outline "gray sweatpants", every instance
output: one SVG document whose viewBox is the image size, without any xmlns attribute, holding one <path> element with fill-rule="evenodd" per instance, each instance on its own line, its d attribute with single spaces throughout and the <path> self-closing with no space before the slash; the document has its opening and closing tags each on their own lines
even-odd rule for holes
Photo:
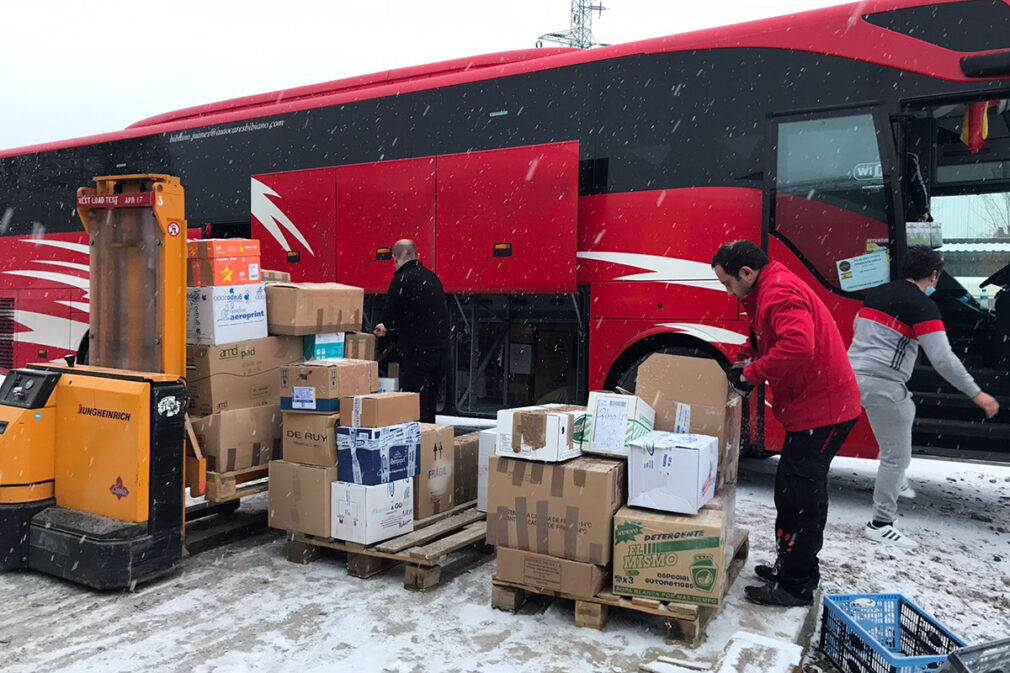
<svg viewBox="0 0 1010 673">
<path fill-rule="evenodd" d="M 861 394 L 861 403 L 866 412 L 872 430 L 879 446 L 879 464 L 873 498 L 873 520 L 892 522 L 898 517 L 898 496 L 905 477 L 905 472 L 911 461 L 912 427 L 915 415 L 915 406 L 910 393 L 904 384 L 858 373 L 856 375 Z"/>
</svg>

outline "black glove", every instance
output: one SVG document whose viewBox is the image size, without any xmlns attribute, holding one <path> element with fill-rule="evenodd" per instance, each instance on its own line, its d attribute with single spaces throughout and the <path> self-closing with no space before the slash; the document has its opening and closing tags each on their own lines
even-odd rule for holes
<svg viewBox="0 0 1010 673">
<path fill-rule="evenodd" d="M 733 368 L 726 374 L 730 385 L 736 393 L 746 398 L 755 389 L 754 385 L 747 381 L 744 377 L 742 368 Z"/>
</svg>

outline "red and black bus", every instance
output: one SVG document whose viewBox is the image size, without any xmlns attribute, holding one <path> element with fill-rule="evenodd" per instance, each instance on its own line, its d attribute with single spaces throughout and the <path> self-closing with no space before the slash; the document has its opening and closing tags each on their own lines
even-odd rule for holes
<svg viewBox="0 0 1010 673">
<path fill-rule="evenodd" d="M 178 174 L 187 190 L 188 219 L 212 236 L 255 236 L 263 241 L 264 265 L 290 271 L 295 280 L 334 280 L 364 286 L 369 294 L 367 320 L 374 321 L 392 268 L 381 250 L 402 236 L 417 240 L 423 260 L 445 280 L 456 322 L 445 410 L 469 415 L 534 401 L 580 401 L 590 388 L 633 387 L 637 363 L 658 350 L 720 359 L 746 339 L 746 317 L 716 281 L 707 263 L 721 241 L 753 239 L 818 290 L 847 338 L 865 288 L 895 277 L 917 221 L 931 214 L 950 245 L 949 271 L 936 295 L 954 344 L 983 388 L 1006 400 L 1010 301 L 998 294 L 992 305 L 981 297 L 1005 283 L 1010 223 L 982 219 L 987 205 L 1010 196 L 1010 7 L 1005 0 L 871 0 L 757 22 L 590 50 L 527 50 L 404 69 L 186 109 L 139 122 L 121 132 L 0 152 L 0 370 L 77 350 L 88 322 L 87 244 L 74 213 L 74 191 L 96 175 L 147 172 Z M 922 362 L 911 385 L 920 409 L 915 440 L 939 453 L 994 457 L 1010 452 L 1010 424 L 1005 414 L 988 423 Z M 783 431 L 765 411 L 769 399 L 756 395 L 749 415 L 751 444 L 774 450 Z M 862 424 L 846 446 L 852 455 L 874 455 L 873 438 Z"/>
</svg>

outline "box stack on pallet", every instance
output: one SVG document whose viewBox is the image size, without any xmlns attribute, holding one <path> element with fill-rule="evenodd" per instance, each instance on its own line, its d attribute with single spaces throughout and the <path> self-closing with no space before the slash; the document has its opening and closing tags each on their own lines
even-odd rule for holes
<svg viewBox="0 0 1010 673">
<path fill-rule="evenodd" d="M 268 462 L 279 455 L 281 439 L 281 416 L 278 400 L 280 367 L 300 359 L 301 342 L 295 337 L 268 336 L 266 292 L 259 267 L 259 241 L 246 239 L 208 239 L 188 241 L 187 340 L 187 373 L 193 429 L 207 463 L 207 500 L 215 502 L 228 501 L 257 490 L 264 490 L 263 486 L 239 488 L 239 484 L 266 476 Z"/>
<path fill-rule="evenodd" d="M 363 292 L 360 288 L 333 283 L 273 283 L 266 288 L 270 332 L 297 339 L 300 354 L 313 356 L 279 369 L 277 376 L 278 399 L 283 418 L 283 439 L 280 459 L 270 462 L 269 523 L 274 528 L 328 537 L 331 531 L 331 486 L 337 479 L 336 429 L 339 422 L 342 398 L 368 394 L 378 389 L 378 367 L 374 359 L 345 359 L 348 332 L 356 334 L 362 328 Z M 364 348 L 355 354 L 374 355 L 374 340 L 364 339 Z M 366 350 L 371 340 L 371 351 Z"/>
<path fill-rule="evenodd" d="M 457 493 L 476 493 L 476 451 L 472 451 L 472 478 L 456 479 L 460 443 L 454 443 L 452 426 L 419 423 L 419 396 L 415 393 L 391 392 L 346 397 L 340 401 L 341 415 L 336 434 L 336 478 L 331 487 L 329 533 L 306 530 L 305 526 L 289 528 L 288 559 L 303 564 L 317 559 L 321 548 L 346 552 L 348 574 L 365 579 L 398 563 L 405 563 L 405 587 L 422 591 L 442 583 L 450 575 L 443 571 L 460 568 L 460 561 L 473 560 L 458 557 L 448 560 L 453 553 L 484 542 L 484 515 L 475 510 L 472 500 L 458 504 Z M 312 504 L 321 512 L 317 499 Z"/>
<path fill-rule="evenodd" d="M 495 607 L 517 611 L 531 593 L 575 599 L 575 624 L 602 629 L 611 606 L 664 616 L 671 639 L 699 640 L 743 564 L 747 551 L 747 533 L 735 527 L 735 483 L 740 434 L 740 399 L 731 393 L 724 374 L 715 361 L 659 354 L 651 357 L 638 369 L 637 396 L 593 391 L 585 409 L 556 405 L 500 411 L 487 476 L 488 543 L 498 545 L 498 571 L 493 579 L 492 602 Z M 490 433 L 484 442 L 490 449 Z"/>
</svg>

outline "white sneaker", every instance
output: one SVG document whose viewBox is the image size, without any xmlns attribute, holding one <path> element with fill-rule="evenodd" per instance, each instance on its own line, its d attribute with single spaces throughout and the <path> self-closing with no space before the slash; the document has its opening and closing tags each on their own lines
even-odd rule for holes
<svg viewBox="0 0 1010 673">
<path fill-rule="evenodd" d="M 907 499 L 915 499 L 917 494 L 914 488 L 910 484 L 909 482 L 905 481 L 902 485 L 899 492 L 899 497 Z"/>
<path fill-rule="evenodd" d="M 905 549 L 913 549 L 917 547 L 918 543 L 906 536 L 891 524 L 886 525 L 879 528 L 874 528 L 870 524 L 866 524 L 863 529 L 865 537 L 873 541 L 891 545 Z"/>
</svg>

